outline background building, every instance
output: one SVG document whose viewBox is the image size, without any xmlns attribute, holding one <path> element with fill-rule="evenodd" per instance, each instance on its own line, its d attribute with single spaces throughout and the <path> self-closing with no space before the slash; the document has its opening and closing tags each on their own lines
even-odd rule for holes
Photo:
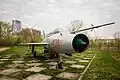
<svg viewBox="0 0 120 80">
<path fill-rule="evenodd" d="M 12 20 L 12 27 L 13 33 L 19 33 L 21 30 L 21 21 L 17 20 Z"/>
</svg>

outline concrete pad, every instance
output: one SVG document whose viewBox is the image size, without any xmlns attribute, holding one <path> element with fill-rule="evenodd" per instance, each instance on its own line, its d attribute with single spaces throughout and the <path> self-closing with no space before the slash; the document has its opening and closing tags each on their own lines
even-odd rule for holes
<svg viewBox="0 0 120 80">
<path fill-rule="evenodd" d="M 89 60 L 79 60 L 79 62 L 89 62 Z"/>
<path fill-rule="evenodd" d="M 82 69 L 86 66 L 82 65 L 72 65 L 69 67 L 77 68 L 81 68 Z"/>
<path fill-rule="evenodd" d="M 26 71 L 35 72 L 39 72 L 47 68 L 37 67 L 32 67 L 25 70 Z"/>
<path fill-rule="evenodd" d="M 10 59 L 5 58 L 3 59 L 0 59 L 2 61 L 6 61 Z"/>
<path fill-rule="evenodd" d="M 8 67 L 13 68 L 20 67 L 24 67 L 24 64 L 10 64 L 5 67 Z"/>
<path fill-rule="evenodd" d="M 50 66 L 52 67 L 48 67 L 51 69 L 56 69 L 56 66 Z"/>
<path fill-rule="evenodd" d="M 39 66 L 43 64 L 44 63 L 33 63 L 29 64 L 26 64 L 26 65 L 31 67 L 32 66 Z"/>
<path fill-rule="evenodd" d="M 24 63 L 24 61 L 13 61 L 13 63 L 18 64 Z"/>
<path fill-rule="evenodd" d="M 12 69 L 7 69 L 2 71 L 1 74 L 6 75 L 8 75 L 15 72 L 21 71 L 21 69 L 20 69 L 10 68 Z"/>
<path fill-rule="evenodd" d="M 73 80 L 77 79 L 79 76 L 80 75 L 76 73 L 72 73 L 64 72 L 59 74 L 55 77 L 62 78 Z"/>
<path fill-rule="evenodd" d="M 32 75 L 26 78 L 26 80 L 48 80 L 52 78 L 52 76 L 49 76 L 41 74 L 35 74 L 33 75 Z"/>
<path fill-rule="evenodd" d="M 46 63 L 49 65 L 57 65 L 57 62 L 48 62 L 50 63 Z"/>
<path fill-rule="evenodd" d="M 47 59 L 49 60 L 45 60 L 43 61 L 48 61 L 53 62 L 57 60 L 53 59 Z"/>
<path fill-rule="evenodd" d="M 88 60 L 92 58 L 84 58 L 82 59 L 87 59 Z"/>
<path fill-rule="evenodd" d="M 41 60 L 32 60 L 30 61 L 27 62 L 34 63 L 39 61 Z"/>
<path fill-rule="evenodd" d="M 65 63 L 73 64 L 77 62 L 74 61 L 65 61 Z"/>
<path fill-rule="evenodd" d="M 12 55 L 7 55 L 2 58 L 6 58 L 4 59 L 9 58 L 12 57 L 10 56 Z"/>
<path fill-rule="evenodd" d="M 24 61 L 24 57 L 21 57 L 16 60 L 20 61 Z"/>
<path fill-rule="evenodd" d="M 81 59 L 79 58 L 74 59 L 78 61 Z"/>
<path fill-rule="evenodd" d="M 61 70 L 65 71 L 64 70 L 68 67 L 63 67 L 63 69 L 57 69 L 56 66 L 52 66 L 48 68 L 52 69 Z"/>
<path fill-rule="evenodd" d="M 19 80 L 15 78 L 4 77 L 1 77 L 0 80 Z"/>
</svg>

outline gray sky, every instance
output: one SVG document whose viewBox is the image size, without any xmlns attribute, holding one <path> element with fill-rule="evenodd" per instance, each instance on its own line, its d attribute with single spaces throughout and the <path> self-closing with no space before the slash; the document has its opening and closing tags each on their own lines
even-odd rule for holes
<svg viewBox="0 0 120 80">
<path fill-rule="evenodd" d="M 87 27 L 91 27 L 90 24 L 98 25 L 101 24 L 111 22 L 116 22 L 116 24 L 110 26 L 97 29 L 96 28 L 93 32 L 89 32 L 91 36 L 96 36 L 110 38 L 113 36 L 113 33 L 120 31 L 120 19 L 120 0 L 0 0 L 0 20 L 6 20 L 11 22 L 13 19 L 17 19 L 21 21 L 22 23 L 22 25 L 30 26 L 31 27 L 35 25 L 34 29 L 35 28 L 41 30 L 45 30 L 46 34 L 47 33 L 54 29 L 59 27 L 64 28 L 73 20 L 83 20 L 83 21 L 86 26 Z"/>
</svg>

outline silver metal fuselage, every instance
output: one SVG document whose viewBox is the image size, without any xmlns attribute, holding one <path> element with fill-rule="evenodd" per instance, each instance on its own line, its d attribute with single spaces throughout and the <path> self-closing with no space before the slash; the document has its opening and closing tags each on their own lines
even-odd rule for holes
<svg viewBox="0 0 120 80">
<path fill-rule="evenodd" d="M 76 34 L 72 34 L 64 32 L 60 33 L 58 33 L 46 38 L 45 38 L 43 42 L 45 42 L 49 43 L 48 47 L 49 45 L 48 49 L 53 51 L 57 51 L 59 53 L 70 53 L 74 52 L 74 50 L 72 44 L 73 38 L 74 38 Z"/>
</svg>

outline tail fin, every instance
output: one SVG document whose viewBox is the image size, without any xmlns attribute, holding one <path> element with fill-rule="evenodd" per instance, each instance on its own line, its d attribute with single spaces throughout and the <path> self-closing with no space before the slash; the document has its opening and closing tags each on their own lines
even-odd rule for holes
<svg viewBox="0 0 120 80">
<path fill-rule="evenodd" d="M 46 38 L 44 30 L 43 31 L 43 37 Z"/>
</svg>

